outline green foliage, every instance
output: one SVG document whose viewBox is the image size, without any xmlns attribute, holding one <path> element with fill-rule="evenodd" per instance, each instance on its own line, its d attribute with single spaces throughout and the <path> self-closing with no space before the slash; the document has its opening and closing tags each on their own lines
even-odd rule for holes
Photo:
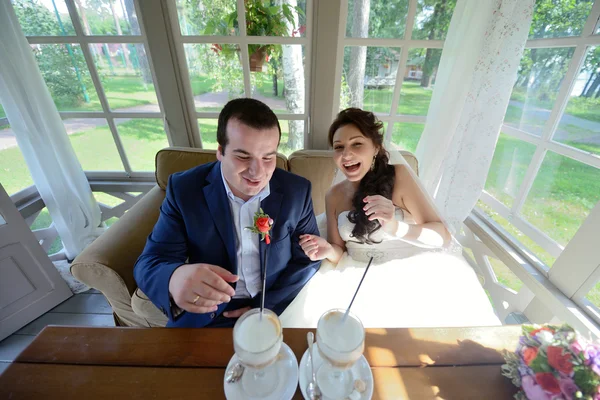
<svg viewBox="0 0 600 400">
<path fill-rule="evenodd" d="M 287 4 L 275 5 L 274 2 L 267 0 L 247 0 L 245 3 L 246 35 L 251 36 L 291 36 L 292 32 L 289 31 L 288 26 L 292 26 L 293 31 L 296 29 L 293 12 L 296 11 L 299 15 L 303 15 L 303 10 L 299 7 L 292 7 Z M 209 20 L 204 31 L 204 35 L 212 35 L 219 31 L 226 31 L 230 32 L 239 29 L 237 10 L 235 10 L 224 17 L 220 16 Z M 265 51 L 271 57 L 276 57 L 280 54 L 274 54 L 280 46 L 251 44 L 248 46 L 250 55 L 261 49 Z"/>
<path fill-rule="evenodd" d="M 583 393 L 588 394 L 595 394 L 599 385 L 600 385 L 600 380 L 596 374 L 591 369 L 587 368 L 583 368 L 579 367 L 574 370 L 574 375 L 573 379 L 576 385 L 580 388 Z"/>
<path fill-rule="evenodd" d="M 421 15 L 425 16 L 424 20 L 415 29 L 412 35 L 413 39 L 418 39 L 441 40 L 445 38 L 453 13 L 456 4 L 456 0 L 419 0 L 417 3 L 417 15 Z"/>
<path fill-rule="evenodd" d="M 588 16 L 592 6 L 593 0 L 536 0 L 532 22 L 529 34 L 529 38 L 549 38 L 579 35 Z"/>
<path fill-rule="evenodd" d="M 79 46 L 52 44 L 54 45 L 41 45 L 34 49 L 34 54 L 42 75 L 55 102 L 70 106 L 75 106 L 84 102 L 84 97 L 83 84 L 86 88 L 93 88 L 91 79 L 87 71 L 85 60 Z M 81 82 L 79 82 L 77 74 L 79 71 Z"/>
<path fill-rule="evenodd" d="M 540 350 L 536 358 L 531 362 L 530 367 L 534 372 L 538 373 L 551 372 L 552 370 L 548 363 L 547 356 L 545 355 L 541 349 Z"/>
<path fill-rule="evenodd" d="M 68 15 L 60 15 L 65 32 L 62 31 L 55 15 L 52 11 L 40 4 L 39 0 L 17 1 L 13 5 L 18 20 L 25 35 L 32 36 L 47 36 L 74 35 L 74 30 Z"/>
</svg>

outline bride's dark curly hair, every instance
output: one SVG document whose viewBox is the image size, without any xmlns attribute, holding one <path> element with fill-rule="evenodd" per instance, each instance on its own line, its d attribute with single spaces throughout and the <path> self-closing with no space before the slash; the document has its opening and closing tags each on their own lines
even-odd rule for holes
<svg viewBox="0 0 600 400">
<path fill-rule="evenodd" d="M 368 195 L 380 195 L 391 200 L 392 196 L 395 178 L 395 167 L 388 164 L 389 155 L 383 146 L 383 123 L 377 119 L 373 113 L 356 108 L 347 108 L 338 114 L 329 129 L 328 139 L 330 146 L 333 146 L 333 138 L 336 131 L 343 126 L 351 124 L 357 127 L 366 138 L 370 139 L 379 150 L 375 157 L 374 169 L 368 171 L 360 181 L 359 186 L 352 199 L 352 209 L 348 214 L 348 220 L 355 225 L 351 235 L 359 242 L 369 244 L 378 243 L 371 239 L 371 235 L 382 227 L 378 220 L 369 221 L 363 209 L 365 204 L 363 200 Z"/>
</svg>

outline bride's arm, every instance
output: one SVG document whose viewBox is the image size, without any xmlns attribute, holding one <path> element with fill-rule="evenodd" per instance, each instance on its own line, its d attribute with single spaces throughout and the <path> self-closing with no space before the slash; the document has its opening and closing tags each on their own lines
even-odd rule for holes
<svg viewBox="0 0 600 400">
<path fill-rule="evenodd" d="M 332 264 L 337 264 L 345 250 L 345 244 L 338 231 L 337 223 L 336 206 L 339 202 L 338 201 L 341 194 L 334 185 L 328 192 L 325 198 L 326 207 L 327 233 L 328 240 L 318 236 L 312 235 L 301 235 L 299 243 L 306 255 L 313 261 L 327 258 Z"/>
<path fill-rule="evenodd" d="M 390 227 L 397 237 L 421 247 L 429 247 L 434 248 L 441 247 L 446 244 L 451 240 L 451 235 L 442 222 L 441 218 L 433 207 L 426 193 L 423 193 L 422 189 L 406 166 L 402 165 L 396 165 L 396 177 L 393 195 L 393 202 L 403 206 L 413 217 L 417 224 L 407 224 L 403 222 L 397 222 L 397 227 L 392 226 Z"/>
<path fill-rule="evenodd" d="M 334 264 L 338 263 L 345 250 L 345 243 L 339 233 L 337 220 L 336 203 L 338 203 L 337 198 L 338 193 L 333 187 L 327 194 L 325 199 L 326 203 L 327 231 L 327 235 L 328 241 L 331 246 L 331 250 L 327 254 L 326 258 Z"/>
</svg>

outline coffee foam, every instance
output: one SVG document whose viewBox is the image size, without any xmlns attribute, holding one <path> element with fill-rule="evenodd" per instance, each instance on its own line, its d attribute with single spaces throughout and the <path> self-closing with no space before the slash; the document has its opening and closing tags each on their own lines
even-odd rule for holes
<svg viewBox="0 0 600 400">
<path fill-rule="evenodd" d="M 319 325 L 319 333 L 324 344 L 339 352 L 348 352 L 357 348 L 364 339 L 364 333 L 361 324 L 355 319 L 351 317 L 347 317 L 343 323 L 342 320 L 344 314 L 340 312 L 332 312 L 325 316 Z"/>
<path fill-rule="evenodd" d="M 319 321 L 317 329 L 317 344 L 320 354 L 332 364 L 340 368 L 348 368 L 362 355 L 364 348 L 364 330 L 360 322 L 356 319 L 348 316 L 344 322 L 341 321 L 345 313 L 336 311 L 327 314 Z"/>
<path fill-rule="evenodd" d="M 249 352 L 256 353 L 265 351 L 275 344 L 279 335 L 279 324 L 269 315 L 263 315 L 261 319 L 260 312 L 247 317 L 240 326 L 236 336 L 236 340 L 243 349 Z"/>
</svg>

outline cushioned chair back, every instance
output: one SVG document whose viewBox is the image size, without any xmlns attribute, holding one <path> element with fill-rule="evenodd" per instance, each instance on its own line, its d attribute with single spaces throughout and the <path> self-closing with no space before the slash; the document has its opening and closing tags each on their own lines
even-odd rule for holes
<svg viewBox="0 0 600 400">
<path fill-rule="evenodd" d="M 155 161 L 156 165 L 156 179 L 159 186 L 165 191 L 169 176 L 174 173 L 187 170 L 196 166 L 217 160 L 216 155 L 216 150 L 208 150 L 191 148 L 173 147 L 160 150 L 156 155 Z M 284 155 L 277 153 L 277 167 L 287 170 L 287 159 Z"/>
</svg>

